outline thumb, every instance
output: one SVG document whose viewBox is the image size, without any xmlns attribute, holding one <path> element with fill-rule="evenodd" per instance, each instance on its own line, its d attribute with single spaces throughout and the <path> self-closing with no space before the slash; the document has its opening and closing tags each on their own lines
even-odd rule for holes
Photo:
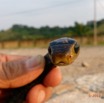
<svg viewBox="0 0 104 103">
<path fill-rule="evenodd" d="M 0 84 L 0 88 L 12 88 L 19 87 L 25 85 L 29 83 L 38 77 L 42 72 L 44 68 L 44 61 L 45 63 L 44 57 L 43 57 L 39 55 L 40 56 L 26 58 L 24 59 L 17 60 L 8 62 L 2 64 L 2 67 L 3 73 L 0 73 L 1 74 L 3 75 L 0 78 L 1 83 Z"/>
</svg>

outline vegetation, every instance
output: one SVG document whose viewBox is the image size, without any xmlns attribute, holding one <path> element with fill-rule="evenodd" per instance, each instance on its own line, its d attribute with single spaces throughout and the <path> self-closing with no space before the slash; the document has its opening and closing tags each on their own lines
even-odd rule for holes
<svg viewBox="0 0 104 103">
<path fill-rule="evenodd" d="M 61 27 L 55 26 L 57 27 L 51 27 L 47 26 L 38 28 L 25 26 L 26 25 L 20 25 L 16 24 L 11 27 L 10 29 L 6 30 L 1 30 L 0 33 L 0 41 L 16 40 L 28 40 L 43 39 L 47 39 L 61 37 L 65 36 L 72 37 L 89 37 L 93 36 L 93 21 L 89 21 L 89 22 L 86 23 L 88 24 L 84 24 L 76 22 L 75 21 L 75 25 L 72 27 Z M 104 19 L 101 20 L 97 22 L 98 30 L 98 34 L 101 35 L 99 36 L 104 35 Z"/>
</svg>

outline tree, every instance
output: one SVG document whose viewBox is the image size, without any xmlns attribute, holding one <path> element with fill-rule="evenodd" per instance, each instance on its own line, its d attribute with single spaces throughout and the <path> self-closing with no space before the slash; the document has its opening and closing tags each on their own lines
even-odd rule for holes
<svg viewBox="0 0 104 103">
<path fill-rule="evenodd" d="M 87 36 L 87 33 L 89 30 L 88 26 L 85 25 L 81 23 L 75 22 L 75 26 L 70 28 L 70 33 L 72 33 L 72 36 L 75 37 L 80 37 L 82 39 L 80 39 L 82 43 L 83 41 L 83 37 Z"/>
</svg>

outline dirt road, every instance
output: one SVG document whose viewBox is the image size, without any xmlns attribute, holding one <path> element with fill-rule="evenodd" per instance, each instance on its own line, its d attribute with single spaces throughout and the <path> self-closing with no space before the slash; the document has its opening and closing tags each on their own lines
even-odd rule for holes
<svg viewBox="0 0 104 103">
<path fill-rule="evenodd" d="M 81 47 L 80 54 L 77 60 L 72 64 L 68 66 L 62 67 L 60 67 L 62 72 L 63 77 L 63 81 L 62 82 L 59 86 L 55 88 L 54 93 L 52 97 L 47 103 L 104 103 L 104 46 L 98 46 L 96 47 Z M 33 48 L 35 49 L 18 49 L 4 50 L 0 50 L 0 53 L 4 53 L 20 55 L 37 55 L 39 54 L 44 55 L 47 53 L 47 49 Z"/>
</svg>

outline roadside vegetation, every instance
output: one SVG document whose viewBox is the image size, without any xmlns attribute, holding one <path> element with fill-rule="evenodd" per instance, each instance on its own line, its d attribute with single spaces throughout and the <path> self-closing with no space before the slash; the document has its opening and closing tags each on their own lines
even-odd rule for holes
<svg viewBox="0 0 104 103">
<path fill-rule="evenodd" d="M 27 40 L 35 40 L 42 39 L 40 40 L 44 39 L 42 40 L 46 39 L 44 40 L 48 39 L 52 39 L 62 37 L 68 36 L 69 37 L 77 37 L 81 38 L 86 37 L 88 38 L 93 37 L 93 21 L 89 21 L 85 24 L 77 22 L 75 22 L 74 26 L 64 27 L 58 27 L 60 26 L 52 27 L 46 26 L 38 28 L 34 27 L 30 27 L 25 25 L 17 24 L 13 25 L 12 27 L 7 30 L 1 30 L 0 33 L 0 39 L 1 43 L 3 41 L 9 41 L 20 40 L 18 41 Z M 104 19 L 103 19 L 99 21 L 97 21 L 97 24 L 98 32 L 97 32 L 99 36 L 104 36 Z"/>
</svg>

